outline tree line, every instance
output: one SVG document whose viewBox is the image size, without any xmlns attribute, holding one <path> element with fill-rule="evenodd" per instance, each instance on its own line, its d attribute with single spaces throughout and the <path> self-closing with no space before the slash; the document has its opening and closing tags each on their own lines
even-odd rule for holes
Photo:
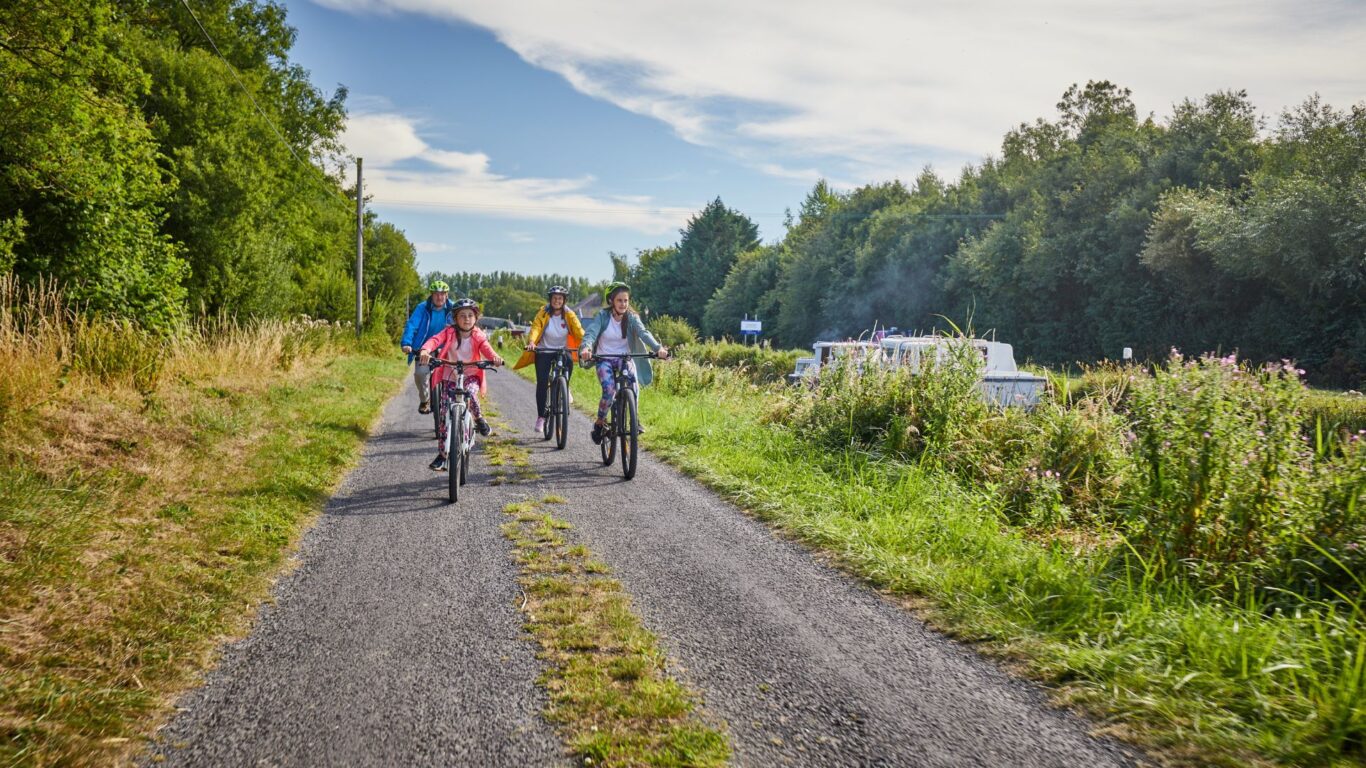
<svg viewBox="0 0 1366 768">
<path fill-rule="evenodd" d="M 781 240 L 760 244 L 752 221 L 717 198 L 689 221 L 676 245 L 613 258 L 614 274 L 634 284 L 638 303 L 688 320 L 709 336 L 735 335 L 743 315 L 762 318 L 766 337 L 778 344 L 803 347 L 816 340 L 856 336 L 877 324 L 921 331 L 944 329 L 949 322 L 1014 343 L 1018 354 L 1048 366 L 1119 358 L 1125 346 L 1141 358 L 1160 359 L 1172 346 L 1187 352 L 1234 351 L 1251 360 L 1296 359 L 1319 384 L 1360 387 L 1366 374 L 1366 102 L 1341 111 L 1314 97 L 1287 111 L 1269 128 L 1241 90 L 1181 102 L 1166 121 L 1138 115 L 1128 90 L 1101 80 L 1066 90 L 1054 118 L 1020 125 L 1005 135 L 1000 152 L 946 182 L 928 168 L 908 185 L 896 180 L 842 191 L 818 182 L 790 217 Z"/>
<path fill-rule="evenodd" d="M 345 185 L 340 135 L 346 114 L 344 87 L 326 95 L 310 82 L 309 73 L 288 59 L 296 35 L 281 4 L 250 0 L 11 0 L 0 7 L 0 240 L 0 269 L 26 280 L 55 279 L 88 310 L 130 317 L 151 328 L 169 330 L 199 313 L 254 317 L 302 313 L 335 320 L 352 317 L 354 301 L 355 189 Z M 418 289 L 414 249 L 402 232 L 370 215 L 365 220 L 365 290 L 385 313 Z"/>
</svg>

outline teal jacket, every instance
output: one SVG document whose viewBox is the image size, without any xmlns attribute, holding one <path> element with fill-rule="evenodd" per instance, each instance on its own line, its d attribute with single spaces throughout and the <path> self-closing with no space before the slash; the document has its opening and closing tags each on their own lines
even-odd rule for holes
<svg viewBox="0 0 1366 768">
<path fill-rule="evenodd" d="M 627 317 L 627 338 L 629 347 L 632 353 L 646 353 L 648 344 L 649 351 L 656 351 L 662 346 L 644 325 L 638 313 L 630 312 Z M 607 324 L 611 319 L 611 311 L 605 309 L 583 324 L 585 330 L 581 346 L 587 346 L 597 355 L 597 339 L 606 330 Z M 637 381 L 641 387 L 646 386 L 652 381 L 652 367 L 648 358 L 635 359 L 637 370 Z M 596 365 L 596 359 L 589 364 Z"/>
</svg>

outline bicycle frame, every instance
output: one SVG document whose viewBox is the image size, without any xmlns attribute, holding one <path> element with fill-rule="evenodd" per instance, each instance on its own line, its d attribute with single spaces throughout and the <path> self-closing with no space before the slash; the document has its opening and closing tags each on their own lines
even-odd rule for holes
<svg viewBox="0 0 1366 768">
<path fill-rule="evenodd" d="M 628 365 L 624 364 L 613 369 L 616 391 L 604 429 L 600 447 L 604 465 L 610 465 L 617 450 L 616 444 L 619 440 L 624 478 L 629 480 L 634 477 L 638 461 L 639 419 L 637 409 L 637 381 L 633 372 Z M 633 353 L 622 355 L 595 355 L 592 360 L 619 359 L 627 361 L 632 358 L 658 358 L 655 353 Z"/>
<path fill-rule="evenodd" d="M 450 388 L 447 412 L 443 415 L 447 421 L 447 434 L 443 448 L 447 461 L 449 501 L 454 502 L 458 500 L 458 488 L 466 484 L 469 456 L 475 442 L 475 433 L 473 416 L 466 402 L 467 397 L 465 367 L 470 366 L 487 370 L 494 367 L 492 363 L 485 361 L 467 362 L 432 359 L 433 371 L 444 366 L 454 368 L 454 380 L 442 381 L 442 386 Z"/>
</svg>

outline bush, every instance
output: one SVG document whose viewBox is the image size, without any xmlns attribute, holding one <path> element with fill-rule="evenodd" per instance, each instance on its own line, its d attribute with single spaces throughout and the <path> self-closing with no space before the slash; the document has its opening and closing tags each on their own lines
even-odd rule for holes
<svg viewBox="0 0 1366 768">
<path fill-rule="evenodd" d="M 787 374 L 794 370 L 797 358 L 805 353 L 801 350 L 774 350 L 766 344 L 747 345 L 730 342 L 707 342 L 702 344 L 690 345 L 677 350 L 679 357 L 701 364 L 740 370 L 751 382 L 760 384 L 784 381 Z"/>
<path fill-rule="evenodd" d="M 670 348 L 681 345 L 694 344 L 698 338 L 698 331 L 687 320 L 667 315 L 659 315 L 649 323 L 649 330 L 660 343 Z"/>
<path fill-rule="evenodd" d="M 769 420 L 779 417 L 818 442 L 833 448 L 866 447 L 897 458 L 922 457 L 941 464 L 954 463 L 957 449 L 968 447 L 989 411 L 977 388 L 984 362 L 969 345 L 951 345 L 952 353 L 943 361 L 923 366 L 914 376 L 905 368 L 887 368 L 873 358 L 866 361 L 851 355 L 823 368 L 813 388 L 795 396 L 795 402 L 776 405 Z"/>
<path fill-rule="evenodd" d="M 1348 544 L 1338 538 L 1361 529 L 1366 478 L 1355 441 L 1348 440 L 1339 452 L 1324 444 L 1317 452 L 1302 431 L 1306 392 L 1298 370 L 1288 363 L 1254 369 L 1238 365 L 1232 357 L 1185 359 L 1176 354 L 1153 377 L 1135 379 L 1130 404 L 1133 471 L 1125 485 L 1123 501 L 1132 542 L 1161 570 L 1171 574 L 1193 574 L 1208 583 L 1269 584 L 1268 572 L 1298 571 L 1298 579 L 1312 587 L 1329 570 L 1284 562 L 1319 547 L 1340 550 Z"/>
</svg>

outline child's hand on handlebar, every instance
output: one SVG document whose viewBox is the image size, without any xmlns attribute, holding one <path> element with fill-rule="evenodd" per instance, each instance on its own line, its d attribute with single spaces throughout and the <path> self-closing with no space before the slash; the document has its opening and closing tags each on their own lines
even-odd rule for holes
<svg viewBox="0 0 1366 768">
<path fill-rule="evenodd" d="M 667 360 L 669 357 L 669 351 L 667 347 L 661 346 L 656 352 L 658 359 L 663 360 Z"/>
<path fill-rule="evenodd" d="M 422 350 L 419 355 L 419 364 L 424 365 L 429 364 L 430 360 L 430 353 L 426 350 Z"/>
</svg>

